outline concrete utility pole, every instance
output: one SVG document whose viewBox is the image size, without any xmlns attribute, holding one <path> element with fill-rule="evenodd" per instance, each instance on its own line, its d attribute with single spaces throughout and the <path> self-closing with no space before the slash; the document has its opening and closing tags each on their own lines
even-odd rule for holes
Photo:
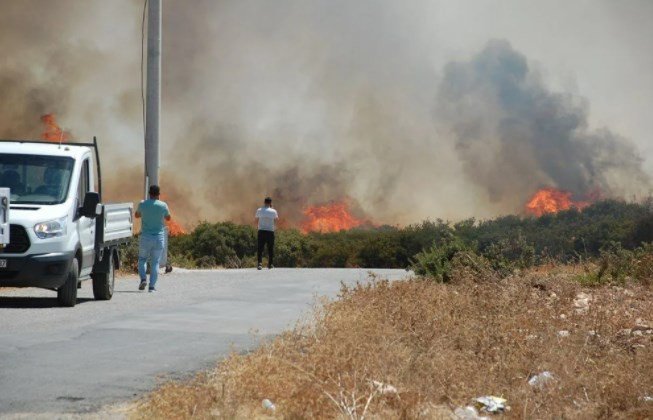
<svg viewBox="0 0 653 420">
<path fill-rule="evenodd" d="M 161 0 L 148 0 L 148 19 L 147 28 L 148 32 L 147 43 L 147 72 L 146 105 L 145 150 L 145 184 L 146 192 L 150 185 L 159 185 L 159 131 L 160 125 L 159 120 L 161 99 L 160 101 L 161 81 L 161 37 L 162 27 Z"/>
</svg>

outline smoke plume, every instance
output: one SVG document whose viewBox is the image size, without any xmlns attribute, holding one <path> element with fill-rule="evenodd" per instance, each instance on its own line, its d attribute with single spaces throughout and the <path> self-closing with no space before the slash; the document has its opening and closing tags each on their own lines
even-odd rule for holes
<svg viewBox="0 0 653 420">
<path fill-rule="evenodd" d="M 526 58 L 504 41 L 493 41 L 471 58 L 451 62 L 432 59 L 436 36 L 427 0 L 407 4 L 386 0 L 370 4 L 345 0 L 306 2 L 289 0 L 220 2 L 199 0 L 188 2 L 164 2 L 161 139 L 161 189 L 177 219 L 188 226 L 200 220 L 249 222 L 265 196 L 272 195 L 276 209 L 291 227 L 301 224 L 304 206 L 345 201 L 357 219 L 392 224 L 407 224 L 427 218 L 489 217 L 508 212 L 521 212 L 526 199 L 540 186 L 556 186 L 583 197 L 597 190 L 603 195 L 628 197 L 647 192 L 649 181 L 635 147 L 608 129 L 592 130 L 587 122 L 588 104 L 574 95 L 551 92 Z M 61 127 L 79 141 L 99 136 L 108 199 L 138 201 L 143 195 L 143 132 L 141 90 L 141 0 L 89 1 L 0 0 L 0 48 L 5 56 L 0 64 L 0 138 L 36 138 L 41 131 L 40 116 L 54 112 Z"/>
<path fill-rule="evenodd" d="M 508 42 L 495 40 L 488 43 L 486 47 L 469 61 L 451 63 L 446 66 L 442 83 L 438 93 L 438 118 L 449 127 L 466 174 L 486 189 L 491 200 L 508 203 L 518 200 L 541 187 L 555 187 L 571 192 L 579 199 L 586 199 L 595 194 L 611 197 L 620 197 L 646 193 L 650 185 L 650 179 L 642 169 L 642 160 L 634 146 L 608 129 L 589 130 L 587 120 L 588 108 L 586 102 L 567 94 L 555 93 L 548 90 L 535 72 L 530 69 L 526 57 L 514 50 Z"/>
</svg>

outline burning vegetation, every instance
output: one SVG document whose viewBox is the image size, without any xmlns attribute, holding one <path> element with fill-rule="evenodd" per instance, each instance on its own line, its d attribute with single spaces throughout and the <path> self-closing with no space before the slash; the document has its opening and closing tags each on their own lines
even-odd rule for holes
<svg viewBox="0 0 653 420">
<path fill-rule="evenodd" d="M 55 119 L 55 115 L 52 113 L 47 113 L 49 114 L 42 115 L 40 119 L 44 126 L 43 131 L 41 134 L 41 140 L 52 142 L 64 142 L 70 140 L 70 134 L 64 131 L 57 123 Z"/>
<path fill-rule="evenodd" d="M 341 230 L 349 230 L 367 223 L 363 220 L 358 219 L 351 214 L 346 203 L 342 202 L 336 202 L 327 204 L 315 206 L 308 206 L 303 211 L 305 219 L 301 224 L 301 230 L 305 233 L 314 231 L 326 233 L 331 232 L 337 232 Z"/>
<path fill-rule="evenodd" d="M 40 119 L 43 125 L 43 130 L 40 137 L 42 141 L 55 142 L 65 142 L 71 140 L 71 135 L 62 129 L 56 121 L 55 114 L 53 113 L 49 113 L 41 116 Z M 180 223 L 175 220 L 166 221 L 166 225 L 169 231 L 170 237 L 178 236 L 186 233 L 186 231 Z M 163 200 L 166 197 L 162 197 Z"/>
<path fill-rule="evenodd" d="M 507 213 L 541 215 L 574 208 L 583 209 L 591 200 L 591 192 L 599 189 L 606 198 L 644 197 L 651 185 L 637 150 L 627 141 L 608 129 L 591 130 L 586 102 L 570 94 L 550 91 L 523 55 L 505 41 L 493 41 L 468 58 L 444 65 L 440 80 L 433 76 L 423 97 L 435 104 L 435 112 L 412 112 L 419 103 L 399 103 L 403 109 L 395 109 L 382 88 L 343 98 L 348 106 L 330 101 L 340 100 L 324 94 L 327 105 L 318 111 L 326 118 L 315 127 L 301 127 L 301 114 L 289 124 L 273 115 L 261 118 L 270 124 L 259 131 L 250 123 L 258 117 L 229 114 L 244 107 L 221 108 L 221 121 L 200 113 L 183 114 L 162 133 L 162 188 L 171 195 L 167 198 L 178 225 L 170 230 L 181 233 L 203 220 L 253 223 L 252 212 L 264 195 L 272 194 L 285 226 L 307 232 L 330 232 L 383 224 L 404 226 L 426 218 L 459 219 L 469 217 L 488 218 Z M 0 126 L 0 137 L 38 136 L 47 141 L 69 141 L 75 136 L 60 127 L 50 109 L 71 119 L 64 125 L 91 133 L 88 123 L 75 118 L 86 113 L 66 105 L 61 94 L 25 91 L 11 96 L 40 99 Z M 125 174 L 141 177 L 140 149 L 126 147 L 126 137 L 136 140 L 141 129 L 124 125 L 126 131 L 112 132 L 117 116 L 99 126 L 102 150 L 106 158 L 105 195 L 111 201 L 138 201 L 143 197 L 140 183 L 124 183 Z M 163 106 L 173 114 L 179 105 L 186 106 L 185 88 L 168 83 L 178 103 Z M 392 125 L 410 113 L 417 119 L 400 126 Z M 1 86 L 25 86 L 38 83 L 28 78 L 17 84 L 6 83 Z M 451 166 L 439 161 L 441 155 L 453 158 Z M 275 144 L 270 153 L 251 153 Z M 176 142 L 170 132 L 185 132 Z M 348 109 L 351 114 L 339 115 L 340 109 Z M 542 185 L 556 187 L 544 189 L 533 195 Z M 43 126 L 32 124 L 40 116 Z M 124 114 L 119 121 L 131 121 Z M 436 136 L 433 127 L 444 135 Z M 441 186 L 452 184 L 448 191 Z"/>
<path fill-rule="evenodd" d="M 536 192 L 526 205 L 526 213 L 540 217 L 541 215 L 555 213 L 573 208 L 581 210 L 592 204 L 588 201 L 576 201 L 572 200 L 572 193 L 553 188 L 545 188 Z"/>
<path fill-rule="evenodd" d="M 305 205 L 330 203 L 351 196 L 367 214 L 350 205 L 354 220 L 342 224 L 349 227 L 372 216 L 375 223 L 406 225 L 429 217 L 453 220 L 466 217 L 488 218 L 507 213 L 520 213 L 535 190 L 544 185 L 572 192 L 572 198 L 584 199 L 588 192 L 598 188 L 609 198 L 644 196 L 650 188 L 649 176 L 642 170 L 642 157 L 629 141 L 606 127 L 611 122 L 589 120 L 590 102 L 572 92 L 551 90 L 548 75 L 559 71 L 542 62 L 543 73 L 527 59 L 534 50 L 518 51 L 506 40 L 487 41 L 483 35 L 466 45 L 476 45 L 479 50 L 459 49 L 430 61 L 433 50 L 429 36 L 411 38 L 421 8 L 395 8 L 396 2 L 384 1 L 377 8 L 365 11 L 365 26 L 356 20 L 360 5 L 345 1 L 347 13 L 331 13 L 332 2 L 267 4 L 254 11 L 244 3 L 203 2 L 190 9 L 183 1 L 168 4 L 163 38 L 174 42 L 166 51 L 162 104 L 161 159 L 162 185 L 167 192 L 175 183 L 183 193 L 193 192 L 192 205 L 174 196 L 169 199 L 176 218 L 186 229 L 201 220 L 228 220 L 250 224 L 252 210 L 266 193 L 272 195 L 291 228 L 310 224 L 303 213 Z M 45 15 L 33 15 L 27 1 L 3 5 L 0 43 L 10 58 L 0 63 L 0 83 L 3 93 L 0 138 L 37 138 L 43 133 L 34 120 L 53 109 L 76 133 L 98 134 L 106 161 L 106 184 L 117 184 L 112 200 L 139 200 L 143 187 L 124 185 L 124 172 L 141 165 L 141 150 L 137 145 L 142 132 L 142 107 L 138 79 L 132 76 L 139 59 L 105 31 L 86 32 L 88 22 L 101 22 L 101 17 L 124 23 L 123 36 L 140 40 L 141 28 L 132 5 L 106 6 L 107 1 L 52 9 Z M 52 141 L 69 140 L 68 132 L 50 124 L 55 118 L 51 114 L 42 138 Z M 252 26 L 215 25 L 215 16 Z M 274 37 L 265 32 L 271 18 L 279 20 Z M 317 222 L 315 229 L 330 230 L 330 223 Z"/>
<path fill-rule="evenodd" d="M 182 235 L 186 233 L 185 229 L 177 222 L 176 221 L 171 219 L 172 220 L 166 221 L 166 225 L 168 229 L 169 235 L 173 237 L 176 236 Z"/>
<path fill-rule="evenodd" d="M 280 229 L 297 228 L 304 233 L 316 232 L 329 233 L 361 227 L 373 227 L 377 225 L 365 217 L 356 216 L 352 213 L 350 203 L 354 202 L 357 213 L 361 213 L 360 208 L 353 199 L 347 198 L 342 200 L 334 201 L 323 204 L 302 206 L 301 215 L 291 211 L 290 217 L 282 213 L 283 222 L 279 222 Z M 575 200 L 573 192 L 551 187 L 546 187 L 538 190 L 527 202 L 524 207 L 524 213 L 538 217 L 547 214 L 552 214 L 571 209 L 582 210 L 599 199 L 599 194 L 595 193 L 588 194 L 589 198 L 585 200 Z M 71 134 L 63 130 L 56 121 L 55 114 L 49 113 L 41 116 L 42 127 L 41 140 L 55 142 L 71 140 Z M 180 194 L 175 194 L 175 200 L 165 196 L 163 199 L 170 202 L 171 207 L 177 218 L 166 223 L 171 236 L 187 234 L 187 227 L 198 221 L 188 220 L 188 216 L 182 213 L 180 219 L 175 208 L 181 198 Z M 133 200 L 139 200 L 136 195 Z M 303 196 L 302 201 L 307 199 Z"/>
<path fill-rule="evenodd" d="M 491 202 L 500 203 L 514 212 L 520 210 L 527 197 L 531 197 L 525 209 L 529 214 L 540 215 L 573 208 L 582 209 L 588 202 L 573 199 L 591 197 L 593 191 L 598 191 L 610 198 L 645 196 L 650 185 L 649 176 L 643 170 L 641 157 L 633 145 L 608 129 L 594 130 L 589 128 L 587 103 L 568 93 L 551 91 L 523 54 L 517 51 L 506 41 L 494 40 L 469 60 L 452 62 L 445 67 L 444 77 L 438 93 L 437 112 L 444 126 L 450 127 L 457 153 L 467 176 L 486 192 Z M 557 188 L 545 188 L 532 195 L 541 185 L 551 185 Z"/>
</svg>

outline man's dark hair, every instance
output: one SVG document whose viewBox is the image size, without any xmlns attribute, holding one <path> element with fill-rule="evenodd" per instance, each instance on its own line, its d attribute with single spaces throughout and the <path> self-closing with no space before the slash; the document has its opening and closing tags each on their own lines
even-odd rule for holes
<svg viewBox="0 0 653 420">
<path fill-rule="evenodd" d="M 272 199 L 270 197 L 266 197 L 264 200 L 265 205 L 266 204 L 270 204 L 272 203 Z"/>
<path fill-rule="evenodd" d="M 149 188 L 149 195 L 152 196 L 159 196 L 160 194 L 160 189 L 158 185 L 151 185 Z"/>
</svg>

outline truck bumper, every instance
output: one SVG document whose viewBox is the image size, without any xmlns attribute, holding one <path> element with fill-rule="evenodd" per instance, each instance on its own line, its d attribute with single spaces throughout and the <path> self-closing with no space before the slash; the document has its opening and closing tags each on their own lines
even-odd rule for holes
<svg viewBox="0 0 653 420">
<path fill-rule="evenodd" d="M 7 259 L 6 268 L 0 268 L 0 287 L 26 287 L 57 288 L 63 285 L 66 281 L 74 253 L 52 253 L 36 255 L 20 256 L 6 256 L 0 253 L 0 259 Z"/>
</svg>

